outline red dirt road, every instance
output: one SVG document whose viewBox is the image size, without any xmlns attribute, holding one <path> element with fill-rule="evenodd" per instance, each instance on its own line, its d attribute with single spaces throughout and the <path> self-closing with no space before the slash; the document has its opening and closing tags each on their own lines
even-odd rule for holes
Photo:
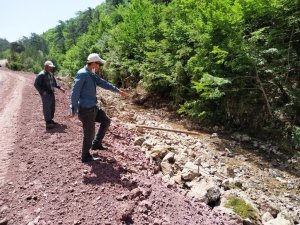
<svg viewBox="0 0 300 225">
<path fill-rule="evenodd" d="M 200 224 L 205 225 L 233 225 L 239 223 L 214 211 L 204 204 L 194 201 L 185 195 L 185 192 L 162 182 L 159 176 L 154 173 L 154 169 L 139 147 L 134 146 L 135 133 L 114 120 L 104 140 L 110 147 L 108 151 L 92 152 L 102 158 L 101 162 L 93 162 L 86 164 L 81 163 L 80 157 L 82 137 L 80 122 L 66 119 L 69 102 L 69 93 L 56 92 L 56 109 L 55 120 L 60 124 L 55 128 L 46 132 L 42 114 L 41 100 L 33 86 L 35 75 L 28 73 L 13 72 L 4 68 L 0 68 L 0 182 L 0 224 L 19 225 L 35 224 L 72 225 L 78 224 L 91 225 L 147 224 L 152 225 L 171 225 L 175 224 L 186 225 Z"/>
<path fill-rule="evenodd" d="M 17 118 L 20 108 L 22 101 L 22 95 L 23 89 L 25 85 L 25 78 L 21 77 L 17 80 L 15 79 L 11 72 L 7 71 L 6 73 L 1 73 L 0 80 L 0 95 L 1 99 L 0 112 L 1 112 L 0 117 L 0 125 L 1 123 L 0 131 L 1 135 L 0 136 L 0 147 L 1 145 L 0 158 L 1 163 L 0 172 L 0 185 L 3 184 L 5 176 L 7 171 L 9 160 L 9 155 L 11 154 L 14 147 L 14 138 L 17 131 L 16 124 L 17 126 Z"/>
</svg>

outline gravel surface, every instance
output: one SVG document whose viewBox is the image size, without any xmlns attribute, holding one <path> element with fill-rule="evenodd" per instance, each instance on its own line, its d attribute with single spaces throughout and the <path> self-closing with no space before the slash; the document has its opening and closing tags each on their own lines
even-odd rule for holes
<svg viewBox="0 0 300 225">
<path fill-rule="evenodd" d="M 149 161 L 139 147 L 134 145 L 135 131 L 124 126 L 121 121 L 114 120 L 104 140 L 109 149 L 105 151 L 92 151 L 93 155 L 101 157 L 101 161 L 83 164 L 80 159 L 82 136 L 82 129 L 80 121 L 76 119 L 68 119 L 69 90 L 65 93 L 56 91 L 56 109 L 55 120 L 59 123 L 54 129 L 46 130 L 42 114 L 41 100 L 33 86 L 35 75 L 28 73 L 12 72 L 2 67 L 0 71 L 0 98 L 2 103 L 0 107 L 1 134 L 0 175 L 0 224 L 20 225 L 47 224 L 64 224 L 109 225 L 128 224 L 171 225 L 175 224 L 186 225 L 200 224 L 205 225 L 233 225 L 239 223 L 221 213 L 215 212 L 206 205 L 189 198 L 184 190 L 180 190 L 169 184 L 164 183 L 157 174 L 157 169 Z"/>
</svg>

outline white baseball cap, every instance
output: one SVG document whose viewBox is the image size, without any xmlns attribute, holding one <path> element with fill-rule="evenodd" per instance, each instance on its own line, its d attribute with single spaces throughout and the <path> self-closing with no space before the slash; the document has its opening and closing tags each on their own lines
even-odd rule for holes
<svg viewBox="0 0 300 225">
<path fill-rule="evenodd" d="M 45 67 L 47 65 L 51 67 L 55 67 L 55 66 L 51 61 L 46 61 L 44 64 Z"/>
<path fill-rule="evenodd" d="M 105 60 L 101 59 L 99 55 L 96 53 L 91 53 L 87 58 L 87 63 L 100 62 L 101 64 L 105 64 L 106 62 Z"/>
</svg>

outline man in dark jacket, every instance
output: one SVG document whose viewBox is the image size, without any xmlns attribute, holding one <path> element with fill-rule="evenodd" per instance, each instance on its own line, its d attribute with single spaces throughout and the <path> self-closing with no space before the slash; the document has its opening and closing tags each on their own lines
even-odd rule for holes
<svg viewBox="0 0 300 225">
<path fill-rule="evenodd" d="M 104 65 L 106 61 L 100 58 L 98 54 L 93 53 L 88 56 L 87 61 L 87 65 L 78 71 L 75 78 L 71 92 L 71 103 L 72 117 L 78 112 L 78 116 L 83 125 L 83 135 L 82 158 L 82 162 L 87 162 L 97 160 L 100 158 L 95 158 L 89 153 L 90 148 L 94 150 L 101 150 L 106 149 L 102 142 L 106 132 L 108 129 L 111 121 L 104 111 L 97 106 L 96 86 L 118 93 L 122 96 L 127 96 L 127 93 L 119 89 L 110 83 L 100 78 L 97 74 L 99 73 L 101 66 Z M 99 130 L 95 136 L 95 121 L 101 124 Z"/>
<path fill-rule="evenodd" d="M 43 113 L 46 124 L 46 128 L 49 129 L 54 128 L 56 122 L 53 121 L 55 110 L 55 99 L 54 90 L 55 88 L 59 89 L 64 92 L 65 90 L 57 84 L 57 82 L 53 74 L 54 64 L 50 61 L 46 61 L 44 64 L 44 70 L 41 71 L 37 76 L 34 83 L 35 88 L 37 89 L 41 97 L 42 101 L 43 109 Z"/>
</svg>

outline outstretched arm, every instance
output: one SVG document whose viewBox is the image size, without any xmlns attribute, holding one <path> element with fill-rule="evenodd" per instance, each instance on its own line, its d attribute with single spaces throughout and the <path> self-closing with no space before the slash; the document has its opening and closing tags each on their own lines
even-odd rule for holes
<svg viewBox="0 0 300 225">
<path fill-rule="evenodd" d="M 127 97 L 128 95 L 129 94 L 124 91 L 120 89 L 119 89 L 109 82 L 103 79 L 98 76 L 95 76 L 95 80 L 97 85 L 98 86 L 102 87 L 104 89 L 119 93 L 122 97 Z"/>
<path fill-rule="evenodd" d="M 63 87 L 58 84 L 57 79 L 53 76 L 55 75 L 52 75 L 55 81 L 55 87 L 63 92 L 65 92 L 65 89 Z"/>
<path fill-rule="evenodd" d="M 113 92 L 115 92 L 119 93 L 119 89 L 109 82 L 103 79 L 96 75 L 94 75 L 95 81 L 96 85 L 104 89 L 109 90 Z"/>
</svg>

